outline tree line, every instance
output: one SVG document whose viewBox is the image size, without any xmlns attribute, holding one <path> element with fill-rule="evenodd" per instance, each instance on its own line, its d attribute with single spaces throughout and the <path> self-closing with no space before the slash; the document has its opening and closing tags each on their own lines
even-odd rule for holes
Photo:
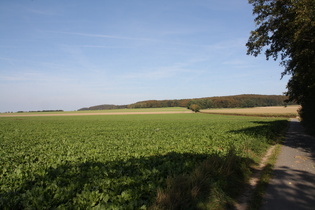
<svg viewBox="0 0 315 210">
<path fill-rule="evenodd" d="M 118 109 L 124 109 L 128 108 L 128 105 L 115 105 L 109 104 L 105 104 L 103 105 L 99 105 L 88 107 L 82 108 L 77 111 L 93 110 L 103 110 Z"/>
<path fill-rule="evenodd" d="M 133 104 L 128 105 L 128 108 L 151 108 L 174 107 L 186 107 L 191 109 L 193 104 L 196 108 L 196 104 L 199 109 L 216 108 L 243 108 L 263 106 L 281 106 L 293 104 L 294 103 L 289 103 L 283 102 L 288 99 L 286 96 L 280 95 L 261 95 L 247 94 L 245 95 L 226 96 L 216 97 L 211 97 L 191 99 L 166 100 L 150 100 L 137 102 Z"/>
<path fill-rule="evenodd" d="M 35 111 L 17 111 L 17 113 L 33 112 L 62 112 L 65 110 L 39 110 Z"/>
</svg>

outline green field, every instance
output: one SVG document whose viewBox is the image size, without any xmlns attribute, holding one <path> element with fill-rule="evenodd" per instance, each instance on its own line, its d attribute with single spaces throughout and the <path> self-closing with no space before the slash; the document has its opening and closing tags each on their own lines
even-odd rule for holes
<svg viewBox="0 0 315 210">
<path fill-rule="evenodd" d="M 88 209 L 92 207 L 102 209 L 145 209 L 157 202 L 157 192 L 169 189 L 171 184 L 166 180 L 189 174 L 204 161 L 216 161 L 218 168 L 208 172 L 209 178 L 206 185 L 216 190 L 206 190 L 209 194 L 197 199 L 205 203 L 218 202 L 218 198 L 213 197 L 224 195 L 223 203 L 231 203 L 235 195 L 240 188 L 239 184 L 244 182 L 246 174 L 250 165 L 257 163 L 270 144 L 273 144 L 281 132 L 287 125 L 287 119 L 213 115 L 207 114 L 159 114 L 161 115 L 74 116 L 20 117 L 0 118 L 0 209 L 51 209 L 55 208 L 76 209 Z M 232 149 L 236 162 L 229 167 L 229 173 L 220 173 Z M 213 196 L 214 191 L 221 192 Z"/>
</svg>

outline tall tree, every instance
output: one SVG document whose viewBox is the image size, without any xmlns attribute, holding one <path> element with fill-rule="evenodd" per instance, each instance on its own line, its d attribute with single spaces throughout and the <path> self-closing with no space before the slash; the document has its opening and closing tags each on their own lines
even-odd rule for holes
<svg viewBox="0 0 315 210">
<path fill-rule="evenodd" d="M 315 129 L 315 0 L 249 0 L 249 3 L 253 5 L 253 14 L 256 15 L 255 22 L 257 27 L 251 34 L 246 45 L 248 50 L 247 54 L 256 56 L 264 51 L 267 59 L 272 58 L 276 61 L 279 57 L 281 60 L 280 64 L 285 68 L 281 76 L 292 75 L 288 82 L 286 95 L 289 97 L 289 101 L 294 101 L 302 105 L 300 115 L 304 124 Z"/>
</svg>

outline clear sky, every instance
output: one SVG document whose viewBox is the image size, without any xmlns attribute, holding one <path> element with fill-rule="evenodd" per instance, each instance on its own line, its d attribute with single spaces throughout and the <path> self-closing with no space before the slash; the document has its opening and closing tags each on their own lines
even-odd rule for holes
<svg viewBox="0 0 315 210">
<path fill-rule="evenodd" d="M 246 94 L 281 94 L 286 91 L 287 76 L 280 81 L 282 69 L 278 61 L 266 61 L 264 55 L 256 57 L 246 55 L 246 43 L 250 33 L 255 28 L 252 6 L 244 0 L 94 0 L 0 0 L 0 112 L 53 109 L 72 110 L 102 104 L 128 104 L 143 100 L 158 99 L 177 99 Z"/>
</svg>

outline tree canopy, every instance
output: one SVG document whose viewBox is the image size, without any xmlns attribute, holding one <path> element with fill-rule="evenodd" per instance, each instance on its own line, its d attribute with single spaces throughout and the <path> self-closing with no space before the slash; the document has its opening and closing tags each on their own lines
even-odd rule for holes
<svg viewBox="0 0 315 210">
<path fill-rule="evenodd" d="M 267 60 L 272 57 L 274 60 L 281 59 L 281 65 L 285 68 L 281 76 L 292 75 L 288 82 L 286 95 L 289 97 L 289 101 L 294 101 L 301 104 L 302 108 L 300 112 L 300 116 L 306 125 L 314 127 L 315 123 L 315 0 L 249 0 L 249 3 L 253 5 L 253 14 L 256 15 L 255 22 L 257 27 L 251 34 L 247 43 L 248 54 L 257 56 L 264 50 Z"/>
<path fill-rule="evenodd" d="M 281 106 L 286 104 L 284 102 L 288 97 L 281 95 L 263 95 L 247 94 L 242 95 L 226 96 L 216 97 L 198 98 L 190 99 L 168 100 L 152 100 L 142 101 L 132 104 L 128 105 L 128 108 L 148 108 L 171 107 L 185 107 L 189 108 L 193 105 L 198 105 L 199 109 L 216 108 L 237 108 L 246 107 L 269 106 Z M 288 103 L 289 105 L 293 103 Z"/>
</svg>

